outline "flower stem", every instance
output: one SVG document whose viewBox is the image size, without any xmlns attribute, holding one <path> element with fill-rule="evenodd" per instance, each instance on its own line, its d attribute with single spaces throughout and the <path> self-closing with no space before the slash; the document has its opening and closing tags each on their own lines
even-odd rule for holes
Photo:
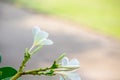
<svg viewBox="0 0 120 80">
<path fill-rule="evenodd" d="M 46 67 L 48 68 L 42 68 L 33 70 L 29 70 L 24 72 L 19 72 L 13 76 L 10 80 L 16 80 L 23 75 L 48 75 L 43 73 L 46 72 L 46 71 L 52 69 L 50 68 Z M 39 73 L 40 72 L 42 73 Z"/>
<path fill-rule="evenodd" d="M 39 46 L 34 50 L 30 53 L 32 55 L 42 48 L 42 45 Z"/>
<path fill-rule="evenodd" d="M 23 75 L 22 74 L 22 73 L 19 72 L 13 76 L 10 80 L 16 80 Z"/>
<path fill-rule="evenodd" d="M 28 60 L 27 61 L 25 60 L 24 59 L 19 69 L 19 72 L 22 72 Z"/>
<path fill-rule="evenodd" d="M 35 46 L 33 44 L 29 50 L 30 53 Z"/>
</svg>

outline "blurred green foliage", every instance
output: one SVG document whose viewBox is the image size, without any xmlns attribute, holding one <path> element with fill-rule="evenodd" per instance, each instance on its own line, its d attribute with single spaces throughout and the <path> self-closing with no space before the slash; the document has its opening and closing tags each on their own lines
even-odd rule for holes
<svg viewBox="0 0 120 80">
<path fill-rule="evenodd" d="M 90 28 L 102 33 L 119 38 L 120 38 L 120 0 L 14 0 L 14 2 L 16 5 L 31 9 L 32 9 L 38 12 L 43 12 L 55 15 L 64 17 L 79 23 L 85 25 Z"/>
</svg>

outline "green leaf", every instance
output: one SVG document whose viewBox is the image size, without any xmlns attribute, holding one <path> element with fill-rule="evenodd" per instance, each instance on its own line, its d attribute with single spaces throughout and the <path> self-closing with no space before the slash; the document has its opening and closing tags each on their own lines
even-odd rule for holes
<svg viewBox="0 0 120 80">
<path fill-rule="evenodd" d="M 25 58 L 29 59 L 31 56 L 28 49 L 26 47 L 24 58 L 27 59 Z"/>
<path fill-rule="evenodd" d="M 0 68 L 0 74 L 1 72 L 0 79 L 0 80 L 6 78 L 11 77 L 17 73 L 17 72 L 14 68 L 10 67 L 4 67 Z"/>
<path fill-rule="evenodd" d="M 10 80 L 11 78 L 12 77 L 8 77 L 8 78 L 1 79 L 4 80 Z"/>
<path fill-rule="evenodd" d="M 56 61 L 55 60 L 51 67 L 51 69 L 59 68 L 57 67 L 60 65 L 58 65 Z"/>
<path fill-rule="evenodd" d="M 52 70 L 49 70 L 48 72 L 44 73 L 49 76 L 53 76 L 54 74 L 54 70 L 50 69 Z"/>
<path fill-rule="evenodd" d="M 0 76 L 2 76 L 2 71 L 0 71 Z"/>
<path fill-rule="evenodd" d="M 9 80 L 13 77 L 10 77 L 2 79 L 3 80 Z M 19 77 L 17 80 L 21 80 Z"/>
<path fill-rule="evenodd" d="M 62 60 L 62 58 L 66 56 L 66 53 L 64 53 L 60 55 L 56 61 L 56 62 L 60 62 L 58 61 Z"/>
</svg>

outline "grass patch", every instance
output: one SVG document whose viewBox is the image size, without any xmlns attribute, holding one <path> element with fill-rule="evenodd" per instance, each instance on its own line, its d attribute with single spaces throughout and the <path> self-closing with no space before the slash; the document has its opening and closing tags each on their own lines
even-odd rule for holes
<svg viewBox="0 0 120 80">
<path fill-rule="evenodd" d="M 38 12 L 44 12 L 49 13 L 55 15 L 61 16 L 83 24 L 88 25 L 88 27 L 93 29 L 97 31 L 105 34 L 111 36 L 115 37 L 120 38 L 120 0 L 14 0 L 14 2 L 16 5 L 23 6 L 23 7 L 32 9 Z"/>
</svg>

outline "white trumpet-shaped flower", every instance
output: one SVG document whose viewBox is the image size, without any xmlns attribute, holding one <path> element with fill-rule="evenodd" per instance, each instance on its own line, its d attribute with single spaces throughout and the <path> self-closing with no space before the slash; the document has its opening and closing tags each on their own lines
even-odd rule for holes
<svg viewBox="0 0 120 80">
<path fill-rule="evenodd" d="M 78 74 L 74 72 L 79 68 L 80 64 L 79 61 L 77 59 L 73 59 L 69 61 L 70 60 L 66 57 L 63 57 L 60 63 L 59 62 L 60 66 L 59 68 L 55 70 L 55 73 L 60 75 L 60 80 L 81 80 Z"/>
<path fill-rule="evenodd" d="M 64 57 L 61 61 L 61 67 L 67 68 L 76 69 L 80 67 L 80 64 L 78 60 L 76 59 L 75 58 L 69 61 L 70 60 L 66 57 Z"/>
<path fill-rule="evenodd" d="M 55 73 L 60 75 L 60 80 L 81 80 L 80 76 L 78 76 L 80 75 L 74 72 L 68 71 L 59 71 L 61 72 L 57 72 Z"/>
<path fill-rule="evenodd" d="M 41 29 L 37 26 L 35 26 L 32 31 L 32 32 L 34 36 L 34 40 L 33 44 L 34 46 L 45 45 L 52 45 L 53 43 L 51 40 L 47 39 L 49 34 L 47 32 L 40 30 Z"/>
</svg>

